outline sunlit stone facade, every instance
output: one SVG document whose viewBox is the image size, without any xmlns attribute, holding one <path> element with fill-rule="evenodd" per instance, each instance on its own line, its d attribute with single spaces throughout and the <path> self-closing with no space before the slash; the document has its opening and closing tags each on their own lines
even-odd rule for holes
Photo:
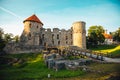
<svg viewBox="0 0 120 80">
<path fill-rule="evenodd" d="M 24 29 L 20 37 L 20 42 L 18 44 L 14 44 L 14 46 L 9 45 L 8 44 L 9 48 L 6 47 L 6 50 L 9 51 L 8 49 L 9 49 L 14 52 L 15 51 L 26 51 L 24 50 L 30 51 L 30 50 L 34 51 L 35 50 L 33 49 L 38 50 L 42 47 L 50 47 L 67 46 L 78 46 L 78 47 L 86 49 L 86 35 L 85 22 L 81 21 L 73 23 L 72 26 L 73 27 L 69 27 L 71 28 L 67 30 L 63 29 L 60 30 L 59 28 L 52 28 L 54 29 L 46 28 L 48 29 L 44 28 L 43 29 L 43 24 L 36 15 L 33 15 L 31 16 L 25 20 L 23 21 L 24 25 Z M 11 46 L 11 49 L 10 48 Z"/>
</svg>

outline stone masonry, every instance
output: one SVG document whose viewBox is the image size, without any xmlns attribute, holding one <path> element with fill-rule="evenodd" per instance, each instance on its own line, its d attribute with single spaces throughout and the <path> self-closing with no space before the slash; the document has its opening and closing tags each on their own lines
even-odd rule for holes
<svg viewBox="0 0 120 80">
<path fill-rule="evenodd" d="M 72 27 L 68 30 L 62 29 L 61 30 L 58 28 L 53 28 L 52 31 L 49 27 L 48 29 L 43 28 L 43 24 L 35 14 L 34 14 L 23 21 L 24 25 L 24 29 L 20 37 L 20 42 L 11 46 L 10 44 L 7 45 L 5 49 L 6 52 L 15 53 L 15 52 L 28 51 L 28 52 L 32 50 L 33 51 L 37 49 L 40 50 L 42 46 L 43 47 L 50 47 L 67 46 L 78 46 L 78 47 L 86 49 L 86 35 L 85 22 L 81 21 L 73 23 Z M 12 49 L 12 50 L 10 49 L 11 47 Z"/>
</svg>

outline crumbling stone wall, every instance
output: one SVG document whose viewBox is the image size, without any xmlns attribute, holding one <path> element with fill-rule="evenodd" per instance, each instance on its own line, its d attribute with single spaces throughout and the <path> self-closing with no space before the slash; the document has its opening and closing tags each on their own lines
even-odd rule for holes
<svg viewBox="0 0 120 80">
<path fill-rule="evenodd" d="M 16 43 L 12 44 L 7 44 L 6 48 L 5 47 L 5 51 L 9 52 L 10 53 L 19 51 L 18 52 L 24 51 L 22 52 L 27 51 L 34 51 L 38 50 L 38 51 L 42 49 L 42 47 L 50 47 L 67 46 L 71 46 L 69 45 L 77 46 L 81 48 L 86 48 L 86 37 L 85 22 L 77 22 L 73 23 L 72 28 L 68 29 L 70 30 L 61 29 L 61 30 L 58 28 L 53 28 L 53 29 L 52 31 L 49 27 L 48 29 L 43 28 L 43 24 L 41 23 L 40 23 L 33 21 L 24 21 L 24 29 L 20 37 L 20 41 L 19 41 L 16 46 Z M 9 49 L 6 49 L 8 48 L 9 46 Z"/>
<path fill-rule="evenodd" d="M 58 28 L 54 28 L 52 32 L 51 29 L 43 29 L 42 32 L 42 36 L 41 39 L 42 37 L 43 46 L 63 46 L 72 45 L 72 30 L 71 29 L 69 30 L 59 30 Z"/>
</svg>

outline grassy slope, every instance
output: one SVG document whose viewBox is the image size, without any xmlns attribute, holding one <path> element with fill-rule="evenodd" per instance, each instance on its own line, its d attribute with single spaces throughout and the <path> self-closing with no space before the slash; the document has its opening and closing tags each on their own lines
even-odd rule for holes
<svg viewBox="0 0 120 80">
<path fill-rule="evenodd" d="M 51 69 L 48 69 L 44 63 L 43 59 L 41 54 L 18 54 L 14 55 L 7 55 L 7 57 L 11 58 L 15 57 L 13 58 L 21 58 L 19 59 L 24 61 L 20 63 L 19 62 L 19 61 L 15 63 L 14 63 L 11 65 L 1 65 L 0 63 L 0 69 L 1 67 L 0 74 L 0 80 L 27 80 L 36 79 L 40 79 L 47 78 L 47 75 L 50 74 L 51 74 L 52 79 L 53 78 L 57 78 L 72 77 L 79 76 L 84 74 L 84 72 L 80 70 L 75 71 L 63 70 L 57 72 Z"/>
<path fill-rule="evenodd" d="M 42 80 L 40 79 L 44 80 L 81 80 L 79 79 L 84 80 L 82 79 L 89 80 L 96 80 L 96 79 L 100 80 L 104 80 L 109 77 L 110 77 L 111 73 L 112 75 L 117 73 L 117 76 L 120 71 L 120 64 L 115 64 L 109 63 L 111 64 L 106 64 L 94 63 L 88 66 L 92 69 L 90 70 L 96 70 L 93 72 L 88 72 L 86 73 L 80 70 L 74 71 L 66 70 L 62 70 L 57 72 L 51 69 L 48 69 L 44 63 L 43 59 L 41 54 L 36 54 L 30 53 L 32 54 L 21 54 L 7 55 L 3 57 L 6 58 L 7 57 L 12 58 L 20 58 L 18 59 L 23 61 L 21 62 L 17 61 L 19 62 L 14 63 L 11 65 L 0 64 L 0 80 Z M 51 74 L 51 78 L 49 79 L 47 77 L 48 74 Z M 101 71 L 100 73 L 97 71 Z"/>
<path fill-rule="evenodd" d="M 91 48 L 91 50 L 97 51 L 103 53 L 104 54 L 108 54 L 109 55 L 110 53 L 111 57 L 120 57 L 120 45 L 117 46 L 113 45 L 101 45 L 96 48 Z"/>
</svg>

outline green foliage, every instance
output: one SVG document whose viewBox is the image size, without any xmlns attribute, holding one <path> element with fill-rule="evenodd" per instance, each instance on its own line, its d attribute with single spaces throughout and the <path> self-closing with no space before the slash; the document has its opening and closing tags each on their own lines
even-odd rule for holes
<svg viewBox="0 0 120 80">
<path fill-rule="evenodd" d="M 103 33 L 104 33 L 105 30 L 104 29 L 102 26 L 91 26 L 88 30 L 88 35 L 93 32 L 98 33 L 96 34 Z"/>
<path fill-rule="evenodd" d="M 3 38 L 3 36 L 4 32 L 2 28 L 0 28 L 0 52 L 4 50 L 3 49 L 5 46 L 5 42 Z"/>
<path fill-rule="evenodd" d="M 96 39 L 97 35 L 95 32 L 91 32 L 87 38 L 87 42 L 88 46 L 87 44 L 88 47 L 91 43 L 91 46 L 96 46 L 98 44 L 98 40 L 97 37 Z"/>
<path fill-rule="evenodd" d="M 17 35 L 13 37 L 13 40 L 17 43 L 18 43 L 20 39 L 19 35 Z"/>
<path fill-rule="evenodd" d="M 9 33 L 6 33 L 6 35 L 1 27 L 0 29 L 0 52 L 4 50 L 3 49 L 7 43 L 14 40 L 16 43 L 19 41 L 19 36 L 17 34 L 14 38 L 13 34 Z"/>
<path fill-rule="evenodd" d="M 82 55 L 78 56 L 71 56 L 73 55 L 69 56 L 65 59 L 72 60 L 74 60 L 84 58 L 85 58 L 87 57 Z"/>
<path fill-rule="evenodd" d="M 120 50 L 116 50 L 110 53 L 110 57 L 116 58 L 120 58 Z"/>
<path fill-rule="evenodd" d="M 105 54 L 109 57 L 116 58 L 120 58 L 120 45 L 100 45 L 96 48 L 90 47 L 91 50 L 99 52 Z"/>
<path fill-rule="evenodd" d="M 113 40 L 119 42 L 120 42 L 120 28 L 111 34 L 113 34 Z"/>
<path fill-rule="evenodd" d="M 3 49 L 5 46 L 5 41 L 4 40 L 0 38 L 0 51 L 3 51 Z"/>
<path fill-rule="evenodd" d="M 4 32 L 2 28 L 0 28 L 0 40 L 3 36 Z"/>
<path fill-rule="evenodd" d="M 5 33 L 7 34 L 4 34 L 4 39 L 7 44 L 8 42 L 13 40 L 13 34 L 9 33 Z"/>
<path fill-rule="evenodd" d="M 99 50 L 97 51 L 103 50 L 112 49 L 116 47 L 118 45 L 97 45 L 99 46 L 95 48 L 91 47 L 89 48 L 92 50 L 96 51 Z"/>
<path fill-rule="evenodd" d="M 104 34 L 103 36 L 104 30 L 102 26 L 91 26 L 88 30 L 87 43 L 87 47 L 93 46 L 94 47 L 98 45 L 99 44 L 103 43 L 105 39 Z"/>
</svg>

